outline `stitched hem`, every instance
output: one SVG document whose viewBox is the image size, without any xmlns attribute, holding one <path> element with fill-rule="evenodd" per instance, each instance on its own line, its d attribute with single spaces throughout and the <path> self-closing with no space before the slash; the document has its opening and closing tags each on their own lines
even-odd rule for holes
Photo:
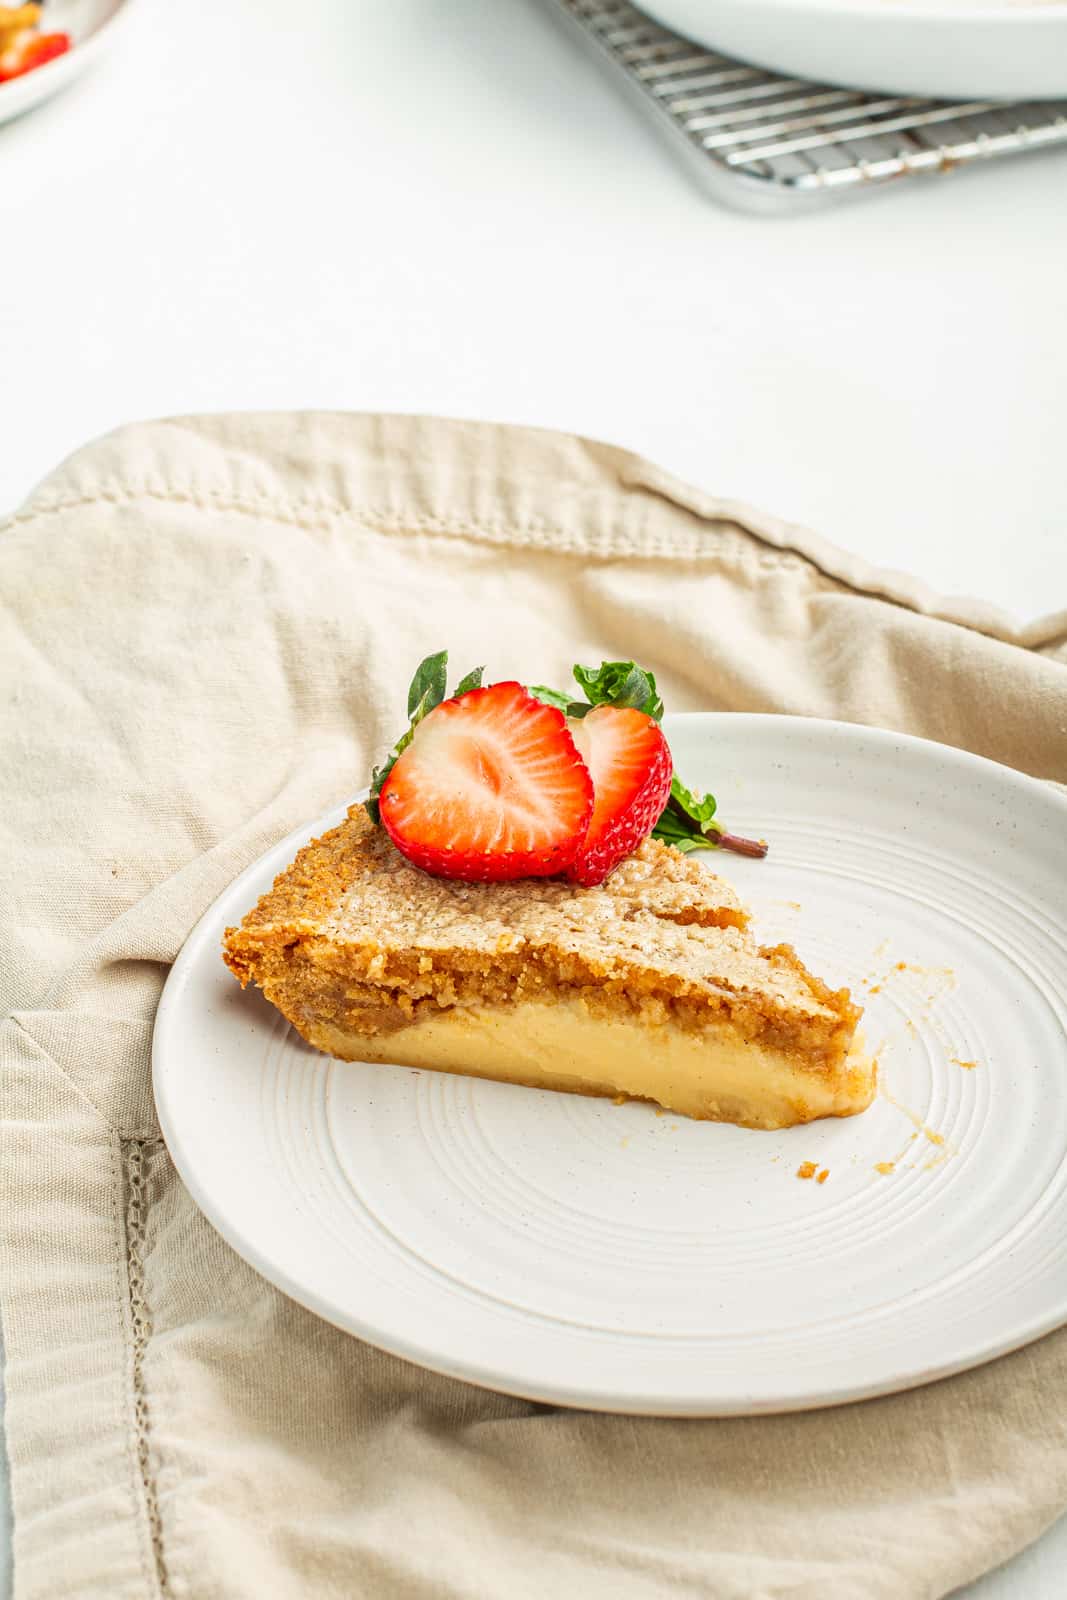
<svg viewBox="0 0 1067 1600">
<path fill-rule="evenodd" d="M 144 485 L 119 488 L 101 487 L 89 493 L 57 500 L 35 500 L 0 526 L 0 531 L 32 522 L 40 517 L 77 510 L 96 503 L 125 504 L 141 499 L 262 516 L 313 529 L 340 520 L 355 521 L 383 532 L 451 536 L 487 543 L 591 555 L 646 555 L 687 560 L 708 550 L 709 535 L 723 532 L 764 541 L 758 529 L 734 516 L 701 516 L 689 509 L 686 514 L 705 523 L 688 537 L 663 537 L 647 532 L 626 533 L 614 527 L 601 535 L 576 534 L 553 519 L 526 516 L 520 524 L 505 518 L 499 520 L 403 511 L 395 507 L 354 505 L 323 499 L 282 500 L 273 496 L 232 493 L 207 489 L 193 491 Z M 773 559 L 783 556 L 788 564 L 816 565 L 799 550 L 780 550 L 766 543 L 765 554 Z"/>
<path fill-rule="evenodd" d="M 906 578 L 899 588 L 890 575 L 871 568 L 861 576 L 847 569 L 860 560 L 842 552 L 842 568 L 808 550 L 800 539 L 782 542 L 729 502 L 703 507 L 652 482 L 636 486 L 666 501 L 704 525 L 667 538 L 647 529 L 627 531 L 616 526 L 579 537 L 553 519 L 525 516 L 521 522 L 420 513 L 395 507 L 363 506 L 325 498 L 279 499 L 274 496 L 150 486 L 99 487 L 90 492 L 55 500 L 35 499 L 0 525 L 0 533 L 53 514 L 59 514 L 101 502 L 117 505 L 147 500 L 266 518 L 309 530 L 322 529 L 346 520 L 385 534 L 413 537 L 423 535 L 470 540 L 497 547 L 538 549 L 561 555 L 583 555 L 596 559 L 626 558 L 685 562 L 712 554 L 736 567 L 766 572 L 807 569 L 814 578 L 859 596 L 880 600 L 917 615 L 945 621 L 999 641 L 1037 652 L 1057 649 L 1067 638 L 1067 613 L 1058 612 L 1022 625 L 976 601 L 957 607 L 932 592 L 921 596 L 909 592 Z M 743 548 L 747 538 L 758 548 Z"/>
<path fill-rule="evenodd" d="M 129 1374 L 133 1423 L 133 1466 L 136 1488 L 146 1521 L 157 1595 L 164 1600 L 169 1594 L 158 1497 L 151 1457 L 151 1418 L 144 1380 L 144 1361 L 152 1329 L 150 1313 L 146 1298 L 143 1265 L 146 1217 L 146 1161 L 163 1143 L 159 1138 L 124 1138 L 120 1140 L 125 1198 L 125 1235 L 126 1295 L 129 1312 Z"/>
</svg>

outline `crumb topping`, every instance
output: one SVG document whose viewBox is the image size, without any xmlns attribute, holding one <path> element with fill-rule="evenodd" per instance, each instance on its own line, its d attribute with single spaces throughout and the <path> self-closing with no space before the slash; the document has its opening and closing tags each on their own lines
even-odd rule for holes
<svg viewBox="0 0 1067 1600">
<path fill-rule="evenodd" d="M 490 1004 L 579 992 L 587 1002 L 637 1009 L 646 1021 L 673 1019 L 688 1027 L 705 1026 L 716 1011 L 749 1036 L 767 1037 L 786 1048 L 801 1028 L 817 1055 L 838 1058 L 846 1050 L 860 1013 L 843 990 L 835 994 L 805 969 L 790 947 L 760 948 L 746 930 L 747 917 L 733 888 L 691 858 L 650 838 L 600 886 L 587 889 L 556 880 L 528 879 L 496 884 L 458 882 L 429 876 L 407 862 L 357 805 L 344 823 L 308 846 L 224 942 L 225 959 L 242 982 L 256 981 L 277 1005 L 282 988 L 301 990 L 305 1003 L 374 1031 L 414 1019 L 423 1005 Z"/>
</svg>

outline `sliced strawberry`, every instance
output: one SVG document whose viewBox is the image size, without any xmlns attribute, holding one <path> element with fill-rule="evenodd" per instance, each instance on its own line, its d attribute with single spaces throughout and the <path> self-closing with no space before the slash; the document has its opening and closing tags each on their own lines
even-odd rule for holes
<svg viewBox="0 0 1067 1600">
<path fill-rule="evenodd" d="M 23 75 L 67 52 L 71 46 L 70 36 L 64 32 L 30 35 L 21 45 L 9 48 L 0 58 L 0 81 L 7 81 Z"/>
<path fill-rule="evenodd" d="M 380 818 L 398 849 L 417 866 L 438 876 L 478 881 L 558 874 L 568 868 L 585 834 L 593 809 L 593 784 L 561 712 L 534 699 L 517 682 L 503 682 L 444 701 L 418 723 L 412 741 L 396 761 L 379 793 Z"/>
<path fill-rule="evenodd" d="M 600 704 L 574 725 L 576 744 L 592 775 L 595 801 L 586 836 L 566 875 L 573 881 L 583 885 L 597 885 L 650 834 L 670 795 L 673 765 L 669 747 L 658 724 L 642 711 Z"/>
</svg>

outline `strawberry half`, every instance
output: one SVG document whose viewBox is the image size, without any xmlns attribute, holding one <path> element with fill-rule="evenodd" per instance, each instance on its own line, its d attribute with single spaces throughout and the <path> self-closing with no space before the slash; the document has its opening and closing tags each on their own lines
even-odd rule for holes
<svg viewBox="0 0 1067 1600">
<path fill-rule="evenodd" d="M 445 700 L 418 723 L 411 742 L 393 766 L 378 795 L 381 820 L 397 848 L 419 868 L 439 876 L 475 881 L 496 881 L 561 873 L 570 865 L 586 833 L 594 805 L 593 783 L 561 711 L 537 701 L 518 682 L 502 682 Z"/>
<path fill-rule="evenodd" d="M 594 784 L 594 807 L 586 835 L 567 873 L 571 881 L 588 886 L 602 883 L 615 866 L 651 833 L 670 795 L 673 767 L 670 749 L 658 724 L 645 713 L 634 708 L 599 705 L 573 726 L 576 744 L 589 769 Z"/>
</svg>

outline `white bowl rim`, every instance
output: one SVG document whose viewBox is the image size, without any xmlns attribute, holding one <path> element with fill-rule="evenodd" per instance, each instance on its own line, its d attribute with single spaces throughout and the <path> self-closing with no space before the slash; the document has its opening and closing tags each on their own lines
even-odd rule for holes
<svg viewBox="0 0 1067 1600">
<path fill-rule="evenodd" d="M 110 37 L 116 26 L 126 20 L 134 0 L 116 0 L 113 10 L 104 20 L 95 25 L 81 40 L 73 41 L 70 49 L 34 68 L 30 72 L 0 83 L 0 97 L 7 90 L 14 91 L 31 81 L 38 85 L 63 77 L 72 70 L 72 63 L 77 57 L 79 71 L 86 62 L 86 57 L 96 51 L 104 40 Z M 66 31 L 59 28 L 57 20 L 57 27 L 41 28 L 42 32 Z"/>
<path fill-rule="evenodd" d="M 891 22 L 920 20 L 952 27 L 966 23 L 979 23 L 994 27 L 1067 27 L 1067 0 L 993 0 L 987 5 L 969 3 L 957 6 L 949 0 L 888 0 L 762 0 L 762 9 L 800 10 L 807 14 L 817 13 L 839 18 L 848 15 Z M 676 5 L 673 0 L 665 9 L 673 11 Z M 653 9 L 658 10 L 657 0 L 653 0 Z M 713 17 L 713 9 L 709 6 L 709 19 Z"/>
</svg>

